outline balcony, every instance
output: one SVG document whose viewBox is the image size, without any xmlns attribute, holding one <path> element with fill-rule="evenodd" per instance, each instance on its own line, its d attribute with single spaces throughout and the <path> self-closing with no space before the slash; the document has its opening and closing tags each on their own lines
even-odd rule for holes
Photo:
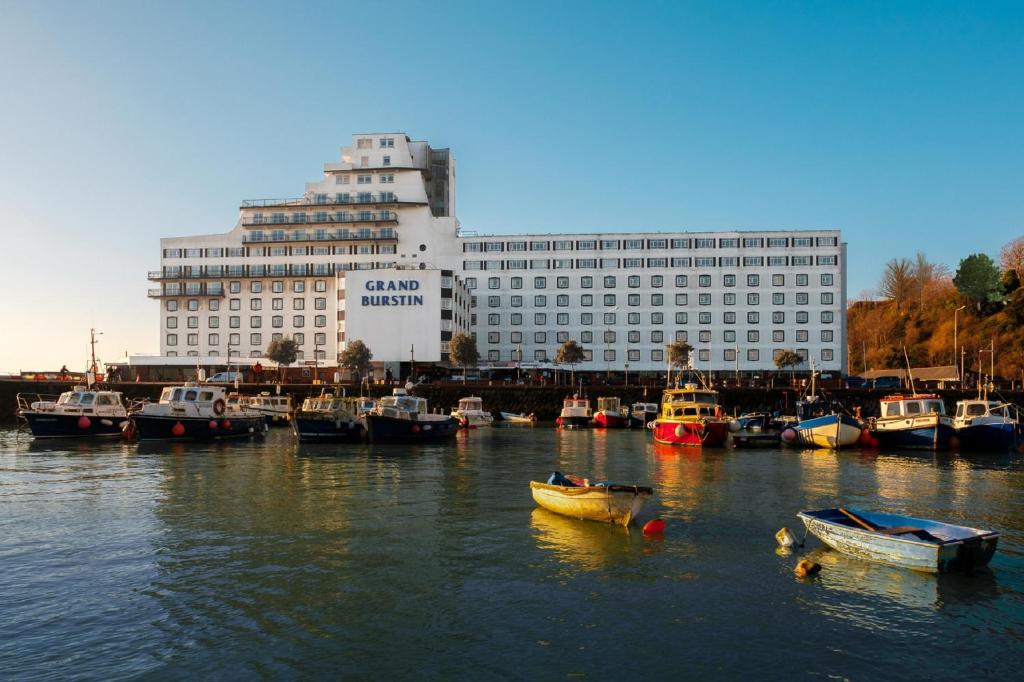
<svg viewBox="0 0 1024 682">
<path fill-rule="evenodd" d="M 205 279 L 220 278 L 228 275 L 229 269 L 219 266 L 206 266 L 201 268 L 197 266 L 187 270 L 169 268 L 162 271 L 149 271 L 147 275 L 147 279 L 153 281 L 171 280 L 192 279 Z"/>
<path fill-rule="evenodd" d="M 147 293 L 147 297 L 154 298 L 179 297 L 186 296 L 211 296 L 224 297 L 226 293 L 222 283 L 212 283 L 190 284 L 183 286 L 176 284 L 165 284 L 163 288 L 153 289 L 149 289 Z"/>
<path fill-rule="evenodd" d="M 326 208 L 342 206 L 361 205 L 396 204 L 405 205 L 427 205 L 427 201 L 403 201 L 390 192 L 386 193 L 372 193 L 355 191 L 330 195 L 315 195 L 307 197 L 276 199 L 248 199 L 242 201 L 240 208 L 244 209 L 261 208 L 286 208 L 307 209 L 311 207 L 322 207 Z"/>
<path fill-rule="evenodd" d="M 283 229 L 287 226 L 300 225 L 362 224 L 369 223 L 398 223 L 398 213 L 391 211 L 362 211 L 357 213 L 342 212 L 333 214 L 306 216 L 304 213 L 302 219 L 296 219 L 294 215 L 291 221 L 269 220 L 265 217 L 243 217 L 242 225 L 248 227 L 266 227 Z"/>
<path fill-rule="evenodd" d="M 274 230 L 268 233 L 260 231 L 242 235 L 242 241 L 247 244 L 260 243 L 327 241 L 398 241 L 398 235 L 396 230 L 389 228 L 377 230 L 362 229 L 353 231 L 345 229 L 333 230 L 317 230 L 313 231 L 293 230 L 286 232 L 282 230 Z"/>
</svg>

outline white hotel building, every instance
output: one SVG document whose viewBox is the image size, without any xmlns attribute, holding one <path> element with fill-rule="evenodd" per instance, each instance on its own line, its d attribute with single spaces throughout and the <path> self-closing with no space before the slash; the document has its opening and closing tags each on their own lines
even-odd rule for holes
<svg viewBox="0 0 1024 682">
<path fill-rule="evenodd" d="M 351 146 L 341 148 L 341 162 L 325 164 L 323 178 L 306 184 L 301 198 L 243 201 L 234 229 L 222 234 L 161 239 L 161 269 L 148 275 L 161 285 L 148 293 L 161 304 L 161 356 L 216 364 L 228 356 L 258 358 L 277 334 L 295 338 L 307 363 L 317 356 L 320 366 L 333 367 L 347 340 L 363 339 L 379 362 L 432 362 L 447 362 L 447 341 L 460 330 L 475 333 L 483 364 L 550 363 L 563 341 L 574 339 L 587 349 L 587 359 L 577 370 L 663 371 L 666 343 L 682 338 L 695 348 L 694 364 L 700 369 L 721 372 L 774 370 L 774 353 L 793 348 L 823 370 L 845 371 L 845 245 L 838 230 L 479 235 L 461 230 L 455 214 L 455 161 L 449 149 L 434 149 L 401 133 L 354 134 Z"/>
</svg>

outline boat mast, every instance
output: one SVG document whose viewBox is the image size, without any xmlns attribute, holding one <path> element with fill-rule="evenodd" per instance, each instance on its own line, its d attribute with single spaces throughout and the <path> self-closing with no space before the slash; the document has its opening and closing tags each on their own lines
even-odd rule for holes
<svg viewBox="0 0 1024 682">
<path fill-rule="evenodd" d="M 91 362 L 89 370 L 87 373 L 87 382 L 90 388 L 97 379 L 97 373 L 98 371 L 95 350 L 95 346 L 97 342 L 96 337 L 98 335 L 102 335 L 102 332 L 98 332 L 95 328 L 90 328 L 90 334 Z"/>
</svg>

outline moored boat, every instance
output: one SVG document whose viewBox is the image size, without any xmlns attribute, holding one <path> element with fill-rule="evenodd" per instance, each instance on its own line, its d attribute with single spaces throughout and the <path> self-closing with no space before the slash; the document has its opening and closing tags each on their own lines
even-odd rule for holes
<svg viewBox="0 0 1024 682">
<path fill-rule="evenodd" d="M 427 399 L 409 395 L 404 389 L 396 388 L 391 396 L 381 398 L 378 405 L 365 417 L 370 441 L 375 443 L 388 442 L 429 442 L 445 440 L 455 436 L 460 426 L 459 422 L 447 414 L 430 414 Z"/>
<path fill-rule="evenodd" d="M 779 445 L 784 423 L 767 412 L 759 412 L 740 415 L 729 424 L 733 446 L 739 448 L 770 447 Z"/>
<path fill-rule="evenodd" d="M 593 416 L 593 423 L 595 427 L 604 428 L 626 428 L 629 424 L 629 415 L 623 410 L 619 397 L 597 397 L 597 410 Z"/>
<path fill-rule="evenodd" d="M 1004 451 L 1020 447 L 1024 439 L 1018 413 L 1010 411 L 1015 407 L 1008 403 L 979 398 L 980 399 L 962 400 L 957 402 L 952 424 L 956 431 L 957 449 L 964 451 Z"/>
<path fill-rule="evenodd" d="M 474 396 L 470 396 L 460 399 L 457 407 L 452 410 L 451 416 L 461 423 L 464 427 L 471 428 L 489 425 L 493 422 L 493 415 L 483 409 L 482 398 Z"/>
<path fill-rule="evenodd" d="M 258 395 L 250 396 L 242 396 L 241 401 L 242 406 L 264 415 L 266 422 L 269 426 L 287 426 L 293 417 L 294 407 L 290 396 L 272 395 L 268 392 L 262 392 Z"/>
<path fill-rule="evenodd" d="M 729 432 L 729 423 L 717 401 L 717 392 L 711 389 L 698 388 L 696 384 L 689 383 L 680 388 L 668 388 L 663 393 L 661 414 L 653 423 L 652 429 L 655 440 L 660 443 L 696 447 L 721 447 L 725 445 Z"/>
<path fill-rule="evenodd" d="M 942 398 L 936 394 L 916 394 L 909 395 L 892 395 L 884 397 L 880 400 L 881 415 L 869 420 L 870 433 L 882 447 L 940 450 L 947 450 L 951 439 L 955 433 L 951 419 L 946 414 Z"/>
<path fill-rule="evenodd" d="M 512 424 L 534 424 L 538 421 L 536 417 L 533 413 L 527 414 L 517 413 L 501 412 L 500 414 L 503 421 Z"/>
<path fill-rule="evenodd" d="M 556 420 L 556 424 L 563 428 L 576 428 L 588 426 L 591 420 L 592 412 L 589 399 L 581 397 L 578 394 L 564 399 L 562 409 L 559 416 Z"/>
<path fill-rule="evenodd" d="M 912 517 L 881 513 L 857 511 L 835 508 L 815 511 L 801 511 L 798 516 L 811 534 L 833 549 L 858 558 L 926 572 L 947 572 L 957 570 L 970 570 L 986 566 L 996 550 L 999 533 Z"/>
<path fill-rule="evenodd" d="M 637 402 L 632 405 L 630 413 L 629 424 L 630 428 L 645 428 L 648 424 L 656 419 L 658 415 L 658 403 Z"/>
<path fill-rule="evenodd" d="M 782 442 L 799 447 L 808 448 L 839 449 L 856 445 L 862 434 L 863 426 L 854 416 L 836 410 L 834 405 L 816 395 L 812 395 L 796 402 L 797 418 L 796 423 L 790 424 L 781 433 Z"/>
<path fill-rule="evenodd" d="M 55 400 L 36 395 L 18 394 L 16 398 L 18 406 L 17 415 L 26 422 L 34 438 L 100 437 L 118 437 L 129 420 L 121 392 L 91 389 L 84 386 L 76 386 L 70 391 L 64 392 Z"/>
<path fill-rule="evenodd" d="M 132 427 L 140 440 L 206 440 L 261 435 L 267 430 L 264 415 L 243 407 L 228 407 L 224 387 L 186 382 L 186 384 L 164 387 L 158 403 L 146 403 L 129 414 Z"/>
<path fill-rule="evenodd" d="M 295 412 L 292 422 L 293 430 L 301 442 L 360 442 L 365 440 L 367 432 L 364 415 L 375 405 L 372 399 L 357 397 L 336 396 L 330 393 L 324 393 L 318 396 L 306 398 L 299 410 Z"/>
<path fill-rule="evenodd" d="M 637 516 L 646 501 L 654 493 L 650 487 L 609 484 L 591 485 L 585 479 L 580 485 L 556 472 L 546 483 L 531 480 L 530 487 L 534 501 L 540 506 L 550 511 L 576 518 L 627 525 Z"/>
</svg>

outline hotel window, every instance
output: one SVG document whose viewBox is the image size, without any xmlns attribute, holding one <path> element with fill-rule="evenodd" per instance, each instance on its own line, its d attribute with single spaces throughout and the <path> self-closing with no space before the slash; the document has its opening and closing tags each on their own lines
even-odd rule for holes
<svg viewBox="0 0 1024 682">
<path fill-rule="evenodd" d="M 379 148 L 394 148 L 394 138 L 387 137 L 379 138 Z M 384 158 L 389 158 L 388 156 Z"/>
<path fill-rule="evenodd" d="M 270 300 L 272 305 L 272 310 L 284 310 L 284 298 L 274 298 Z"/>
<path fill-rule="evenodd" d="M 211 316 L 213 317 L 208 318 L 208 328 L 219 328 L 219 317 L 215 316 Z"/>
<path fill-rule="evenodd" d="M 516 326 L 522 326 L 522 313 L 512 313 L 510 316 L 510 321 L 511 325 Z"/>
<path fill-rule="evenodd" d="M 382 165 L 385 166 L 390 166 L 391 164 L 391 156 L 389 155 L 384 155 L 382 158 Z"/>
<path fill-rule="evenodd" d="M 809 302 L 809 294 L 806 292 L 797 292 L 795 296 L 795 301 L 797 305 L 807 305 Z"/>
<path fill-rule="evenodd" d="M 792 240 L 792 245 L 794 248 L 805 247 L 812 247 L 812 238 L 808 237 L 794 237 Z"/>
<path fill-rule="evenodd" d="M 496 344 L 500 343 L 500 332 L 493 331 L 488 333 L 487 339 L 489 344 Z"/>
<path fill-rule="evenodd" d="M 743 264 L 745 267 L 760 266 L 764 265 L 764 257 L 743 257 Z"/>
<path fill-rule="evenodd" d="M 805 311 L 798 311 L 795 315 L 795 320 L 797 324 L 806 324 L 809 320 L 809 314 Z"/>
<path fill-rule="evenodd" d="M 782 311 L 776 311 L 772 313 L 772 324 L 785 324 L 785 313 Z"/>
<path fill-rule="evenodd" d="M 736 341 L 736 334 L 735 330 L 725 330 L 723 333 L 723 341 L 733 343 Z"/>
<path fill-rule="evenodd" d="M 546 361 L 546 351 L 542 349 L 536 349 L 534 352 L 534 359 L 537 361 L 542 362 Z"/>
<path fill-rule="evenodd" d="M 549 269 L 549 261 L 540 259 L 531 259 L 529 262 L 531 269 Z"/>
<path fill-rule="evenodd" d="M 593 288 L 593 277 L 589 276 L 581 277 L 581 288 Z"/>
<path fill-rule="evenodd" d="M 569 296 L 565 294 L 561 294 L 556 297 L 556 305 L 559 307 L 569 307 Z"/>
<path fill-rule="evenodd" d="M 663 287 L 664 279 L 662 275 L 652 275 L 650 281 L 650 286 L 653 288 L 659 288 Z"/>
<path fill-rule="evenodd" d="M 534 333 L 534 343 L 547 343 L 547 336 L 546 332 L 540 331 Z"/>
<path fill-rule="evenodd" d="M 651 320 L 651 324 L 663 324 L 664 318 L 664 314 L 660 312 L 655 312 L 650 315 Z"/>
<path fill-rule="evenodd" d="M 546 277 L 535 277 L 534 284 L 534 289 L 542 289 L 546 288 Z"/>
<path fill-rule="evenodd" d="M 304 315 L 294 315 L 293 318 L 293 327 L 300 328 L 304 327 Z"/>
<path fill-rule="evenodd" d="M 747 287 L 759 287 L 759 275 L 753 274 L 749 274 L 747 277 Z"/>
<path fill-rule="evenodd" d="M 623 248 L 627 250 L 639 250 L 644 248 L 644 243 L 642 239 L 628 239 L 623 241 Z"/>
<path fill-rule="evenodd" d="M 664 295 L 659 293 L 651 294 L 650 302 L 651 300 L 651 306 L 662 306 L 664 301 Z"/>
<path fill-rule="evenodd" d="M 293 298 L 293 310 L 304 310 L 304 298 Z"/>
<path fill-rule="evenodd" d="M 166 328 L 170 329 L 174 329 L 178 327 L 178 322 L 176 317 L 171 316 L 166 318 Z"/>
<path fill-rule="evenodd" d="M 519 252 L 527 250 L 527 246 L 526 242 L 520 241 L 515 242 L 507 242 L 507 250 L 511 252 Z"/>
<path fill-rule="evenodd" d="M 688 324 L 688 312 L 677 312 L 675 315 L 675 320 L 677 324 Z"/>
<path fill-rule="evenodd" d="M 704 343 L 711 343 L 711 332 L 708 330 L 702 330 L 698 332 L 698 338 L 699 342 Z"/>
<path fill-rule="evenodd" d="M 197 311 L 199 308 L 199 303 L 197 299 L 189 299 L 187 302 L 187 309 L 190 311 Z"/>
<path fill-rule="evenodd" d="M 747 330 L 747 342 L 759 342 L 759 332 L 756 330 Z"/>
<path fill-rule="evenodd" d="M 523 281 L 521 277 L 512 277 L 510 283 L 511 289 L 521 289 Z M 497 279 L 496 277 L 491 279 Z M 496 286 L 491 288 L 497 288 Z"/>
<path fill-rule="evenodd" d="M 275 280 L 271 282 L 271 289 L 272 293 L 283 293 L 284 289 L 284 282 L 279 280 Z"/>
<path fill-rule="evenodd" d="M 785 305 L 785 294 L 780 292 L 772 293 L 772 301 L 773 305 Z"/>
<path fill-rule="evenodd" d="M 314 298 L 314 308 L 317 310 L 326 310 L 327 306 L 327 299 L 322 297 Z"/>
<path fill-rule="evenodd" d="M 487 252 L 501 252 L 503 249 L 503 242 L 485 242 L 484 245 L 484 250 Z"/>
<path fill-rule="evenodd" d="M 612 325 L 616 324 L 617 317 L 615 312 L 607 312 L 603 314 L 604 325 Z"/>
<path fill-rule="evenodd" d="M 304 333 L 295 333 L 292 337 L 296 345 L 300 346 L 304 345 L 305 339 Z"/>
<path fill-rule="evenodd" d="M 700 324 L 711 324 L 711 312 L 700 312 L 698 320 Z M 727 317 L 730 313 L 726 313 Z"/>
<path fill-rule="evenodd" d="M 236 346 L 240 345 L 240 334 L 236 333 L 229 334 L 228 345 L 231 346 Z M 237 355 L 238 351 L 232 351 L 232 355 Z"/>
<path fill-rule="evenodd" d="M 684 330 L 677 330 L 675 333 L 675 340 L 678 341 L 687 342 L 688 338 L 688 332 Z"/>
<path fill-rule="evenodd" d="M 739 248 L 739 238 L 723 238 L 719 240 L 719 248 Z"/>
<path fill-rule="evenodd" d="M 815 241 L 817 246 L 838 246 L 838 238 L 834 237 L 817 237 Z"/>
<path fill-rule="evenodd" d="M 463 244 L 463 251 L 466 253 L 477 253 L 481 251 L 481 244 L 476 242 L 467 242 Z"/>
<path fill-rule="evenodd" d="M 723 324 L 736 324 L 736 313 L 731 311 L 723 313 Z M 709 315 L 711 313 L 706 313 Z"/>
<path fill-rule="evenodd" d="M 754 362 L 758 362 L 760 358 L 759 357 L 759 350 L 755 349 L 747 349 L 747 361 Z"/>
<path fill-rule="evenodd" d="M 821 361 L 833 361 L 833 349 L 822 349 L 821 354 Z"/>
<path fill-rule="evenodd" d="M 556 324 L 564 326 L 569 324 L 569 313 L 558 313 L 556 317 Z"/>
<path fill-rule="evenodd" d="M 821 276 L 821 286 L 833 286 L 834 279 L 833 274 L 829 273 L 822 273 Z"/>
<path fill-rule="evenodd" d="M 604 294 L 604 306 L 616 306 L 616 294 Z"/>
<path fill-rule="evenodd" d="M 547 318 L 546 313 L 535 313 L 534 320 L 534 325 L 547 325 Z"/>
<path fill-rule="evenodd" d="M 699 287 L 711 287 L 711 275 L 700 275 L 698 281 Z"/>
<path fill-rule="evenodd" d="M 692 259 L 688 257 L 684 258 L 671 258 L 671 267 L 691 267 Z"/>
<path fill-rule="evenodd" d="M 314 344 L 321 346 L 326 345 L 326 333 L 316 333 L 314 336 Z"/>
<path fill-rule="evenodd" d="M 655 330 L 651 332 L 651 343 L 662 343 L 664 339 L 664 335 L 663 331 L 659 330 Z"/>
<path fill-rule="evenodd" d="M 556 278 L 556 287 L 560 289 L 564 289 L 569 288 L 569 277 L 561 276 Z"/>
<path fill-rule="evenodd" d="M 580 318 L 582 325 L 593 325 L 593 313 L 582 313 Z"/>
<path fill-rule="evenodd" d="M 704 306 L 711 305 L 711 294 L 707 293 L 701 293 L 698 297 L 698 305 Z"/>
<path fill-rule="evenodd" d="M 833 323 L 834 319 L 834 313 L 831 311 L 821 311 L 821 322 L 827 324 Z"/>
<path fill-rule="evenodd" d="M 229 328 L 240 328 L 240 316 L 229 316 Z"/>
<path fill-rule="evenodd" d="M 714 267 L 716 264 L 716 259 L 713 257 L 699 257 L 695 259 L 695 267 Z"/>
<path fill-rule="evenodd" d="M 691 247 L 691 239 L 671 239 L 671 248 L 676 249 L 687 249 Z"/>
<path fill-rule="evenodd" d="M 822 342 L 832 342 L 834 337 L 833 330 L 821 330 L 820 334 Z"/>
<path fill-rule="evenodd" d="M 372 184 L 372 175 L 357 175 L 357 184 Z"/>
<path fill-rule="evenodd" d="M 233 311 L 241 310 L 241 300 L 233 298 L 229 300 L 229 309 Z"/>
<path fill-rule="evenodd" d="M 545 295 L 536 295 L 534 299 L 534 307 L 541 308 L 546 307 L 546 300 L 547 300 Z"/>
<path fill-rule="evenodd" d="M 522 332 L 516 331 L 512 331 L 514 332 L 510 332 L 510 343 L 522 343 Z"/>
<path fill-rule="evenodd" d="M 500 296 L 488 296 L 488 307 L 492 308 L 496 308 L 500 307 Z"/>
<path fill-rule="evenodd" d="M 759 313 L 751 311 L 747 313 L 747 322 L 750 324 L 759 324 Z"/>
<path fill-rule="evenodd" d="M 833 294 L 830 292 L 822 292 L 821 295 L 821 304 L 828 305 L 833 304 Z"/>
<path fill-rule="evenodd" d="M 199 326 L 198 316 L 189 316 L 187 319 L 187 327 L 191 329 L 197 329 Z"/>
<path fill-rule="evenodd" d="M 759 305 L 759 293 L 747 293 L 747 305 Z"/>
<path fill-rule="evenodd" d="M 710 349 L 700 349 L 698 355 L 699 361 L 704 362 L 710 362 Z"/>
<path fill-rule="evenodd" d="M 838 256 L 830 255 L 832 256 L 817 256 L 816 261 L 818 265 L 838 265 Z"/>
<path fill-rule="evenodd" d="M 303 293 L 305 290 L 305 281 L 294 281 L 292 289 L 294 293 Z"/>
<path fill-rule="evenodd" d="M 560 240 L 553 243 L 554 250 L 558 251 L 573 250 L 573 242 L 568 240 Z"/>
<path fill-rule="evenodd" d="M 684 288 L 688 286 L 688 279 L 687 275 L 677 275 L 675 278 L 675 286 L 677 287 Z"/>
<path fill-rule="evenodd" d="M 730 362 L 735 362 L 737 358 L 737 354 L 735 349 L 725 349 L 723 352 L 723 360 Z"/>
<path fill-rule="evenodd" d="M 763 245 L 763 239 L 759 238 L 744 238 L 742 241 L 744 248 L 761 248 Z"/>
<path fill-rule="evenodd" d="M 735 257 L 724 257 L 719 259 L 719 265 L 722 267 L 737 267 L 739 264 L 739 259 Z"/>
<path fill-rule="evenodd" d="M 166 311 L 177 311 L 178 307 L 178 300 L 167 300 L 165 305 Z"/>
<path fill-rule="evenodd" d="M 579 259 L 577 262 L 577 269 L 595 269 L 597 266 L 597 260 L 593 259 Z"/>
<path fill-rule="evenodd" d="M 650 258 L 647 263 L 648 267 L 653 268 L 663 268 L 668 267 L 668 259 L 664 258 Z"/>
<path fill-rule="evenodd" d="M 488 325 L 492 326 L 496 326 L 500 325 L 500 313 L 492 313 L 488 315 Z"/>
<path fill-rule="evenodd" d="M 250 316 L 250 328 L 260 328 L 261 326 L 262 320 L 261 316 Z"/>
<path fill-rule="evenodd" d="M 314 327 L 326 327 L 327 323 L 327 318 L 323 315 L 316 315 L 314 318 Z"/>
<path fill-rule="evenodd" d="M 262 335 L 259 333 L 250 333 L 250 345 L 255 346 L 262 346 Z"/>
<path fill-rule="evenodd" d="M 601 249 L 618 249 L 620 248 L 619 244 L 621 243 L 617 240 L 601 240 Z"/>
<path fill-rule="evenodd" d="M 499 289 L 501 286 L 500 277 L 489 277 L 488 280 L 488 289 Z"/>
<path fill-rule="evenodd" d="M 569 333 L 564 331 L 556 332 L 556 342 L 561 343 L 566 343 L 569 339 Z"/>
<path fill-rule="evenodd" d="M 166 339 L 166 346 L 176 346 L 178 341 L 177 334 L 167 334 Z"/>
<path fill-rule="evenodd" d="M 596 240 L 580 240 L 576 242 L 576 250 L 594 250 L 597 248 L 597 244 Z"/>
<path fill-rule="evenodd" d="M 788 246 L 788 239 L 779 237 L 769 237 L 766 245 L 770 248 L 784 248 Z"/>
<path fill-rule="evenodd" d="M 784 342 L 785 336 L 784 330 L 773 330 L 772 334 L 772 338 L 773 342 Z"/>
<path fill-rule="evenodd" d="M 279 328 L 283 327 L 283 316 L 276 315 L 271 317 L 272 323 L 272 328 Z"/>
<path fill-rule="evenodd" d="M 530 241 L 530 251 L 547 251 L 549 248 L 549 243 L 545 241 Z"/>
<path fill-rule="evenodd" d="M 510 298 L 510 307 L 522 307 L 523 300 L 521 295 L 512 295 Z"/>
<path fill-rule="evenodd" d="M 640 294 L 629 294 L 627 298 L 627 304 L 630 306 L 640 306 Z"/>
<path fill-rule="evenodd" d="M 616 288 L 616 278 L 613 276 L 605 276 L 603 282 L 604 288 Z"/>
<path fill-rule="evenodd" d="M 250 293 L 262 293 L 262 282 L 258 281 L 254 281 L 250 283 Z"/>
<path fill-rule="evenodd" d="M 652 239 L 648 241 L 648 249 L 663 249 L 667 248 L 668 243 L 666 239 Z"/>
<path fill-rule="evenodd" d="M 628 324 L 633 325 L 640 324 L 640 313 L 636 312 L 628 313 L 627 320 Z"/>
<path fill-rule="evenodd" d="M 472 290 L 477 289 L 477 279 L 474 277 L 467 277 L 465 281 L 467 289 Z"/>
<path fill-rule="evenodd" d="M 728 287 L 736 287 L 736 276 L 733 274 L 728 274 L 723 276 L 723 286 Z"/>
<path fill-rule="evenodd" d="M 240 293 L 241 289 L 241 283 L 237 281 L 230 281 L 229 284 L 229 293 Z"/>
<path fill-rule="evenodd" d="M 715 240 L 710 238 L 699 238 L 694 240 L 695 248 L 700 249 L 713 249 L 715 246 Z"/>
<path fill-rule="evenodd" d="M 382 184 L 394 184 L 394 174 L 384 174 L 379 176 L 379 182 Z"/>
<path fill-rule="evenodd" d="M 638 268 L 643 268 L 643 259 L 639 258 L 624 258 L 622 267 L 627 269 Z"/>
<path fill-rule="evenodd" d="M 630 288 L 636 288 L 640 287 L 640 276 L 632 275 L 627 278 L 627 286 Z"/>
<path fill-rule="evenodd" d="M 768 256 L 768 266 L 771 267 L 782 266 L 786 266 L 788 261 L 787 257 L 783 256 Z"/>
<path fill-rule="evenodd" d="M 261 310 L 262 304 L 262 300 L 258 298 L 250 299 L 250 309 L 256 311 Z"/>
<path fill-rule="evenodd" d="M 807 342 L 809 338 L 809 334 L 807 330 L 797 330 L 796 333 L 795 338 L 797 342 Z"/>
<path fill-rule="evenodd" d="M 210 333 L 208 336 L 208 346 L 214 346 L 219 345 L 219 334 L 214 333 Z"/>
<path fill-rule="evenodd" d="M 656 350 L 651 350 L 650 357 L 651 357 L 651 361 L 656 362 L 664 362 L 664 355 L 663 350 L 659 349 L 654 349 Z"/>
<path fill-rule="evenodd" d="M 813 260 L 811 256 L 793 256 L 790 260 L 790 265 L 795 266 L 808 266 L 812 265 Z"/>
<path fill-rule="evenodd" d="M 581 331 L 581 343 L 592 343 L 593 339 L 593 332 L 589 331 Z"/>
</svg>

